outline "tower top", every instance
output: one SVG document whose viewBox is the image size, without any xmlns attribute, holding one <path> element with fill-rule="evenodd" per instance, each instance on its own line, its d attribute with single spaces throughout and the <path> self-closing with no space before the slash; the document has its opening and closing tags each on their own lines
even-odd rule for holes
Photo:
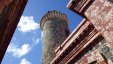
<svg viewBox="0 0 113 64">
<path fill-rule="evenodd" d="M 66 14 L 60 12 L 55 10 L 51 10 L 53 11 L 48 11 L 42 18 L 40 22 L 40 26 L 43 31 L 43 27 L 45 23 L 49 20 L 53 18 L 58 18 L 64 20 L 68 23 L 68 20 Z"/>
</svg>

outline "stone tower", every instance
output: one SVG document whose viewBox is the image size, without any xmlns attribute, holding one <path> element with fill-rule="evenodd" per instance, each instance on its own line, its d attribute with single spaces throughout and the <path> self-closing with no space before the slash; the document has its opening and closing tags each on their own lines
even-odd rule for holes
<svg viewBox="0 0 113 64">
<path fill-rule="evenodd" d="M 55 52 L 54 51 L 56 47 L 58 47 L 62 42 L 63 44 L 63 42 L 67 37 L 70 33 L 69 29 L 68 28 L 68 21 L 67 16 L 63 13 L 59 12 L 55 10 L 51 11 L 48 11 L 42 18 L 40 24 L 40 26 L 43 32 L 43 37 L 42 52 L 42 64 L 50 64 L 51 60 L 55 57 Z"/>
</svg>

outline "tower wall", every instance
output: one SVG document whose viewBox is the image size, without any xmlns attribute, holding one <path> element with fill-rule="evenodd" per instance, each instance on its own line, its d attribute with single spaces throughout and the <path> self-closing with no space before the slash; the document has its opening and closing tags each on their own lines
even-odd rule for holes
<svg viewBox="0 0 113 64">
<path fill-rule="evenodd" d="M 44 15 L 41 21 L 41 27 L 43 31 L 43 38 L 42 53 L 42 64 L 50 64 L 51 60 L 55 57 L 55 55 L 54 51 L 56 47 L 58 47 L 62 42 L 63 44 L 63 42 L 69 34 L 70 33 L 68 27 L 68 21 L 66 15 L 63 13 L 61 13 L 57 11 L 49 11 L 48 13 Z"/>
</svg>

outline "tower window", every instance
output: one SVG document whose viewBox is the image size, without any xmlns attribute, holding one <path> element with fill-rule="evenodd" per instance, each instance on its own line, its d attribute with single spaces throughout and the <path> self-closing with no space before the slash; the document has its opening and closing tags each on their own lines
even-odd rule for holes
<svg viewBox="0 0 113 64">
<path fill-rule="evenodd" d="M 68 30 L 65 30 L 66 36 L 68 37 L 70 33 Z"/>
</svg>

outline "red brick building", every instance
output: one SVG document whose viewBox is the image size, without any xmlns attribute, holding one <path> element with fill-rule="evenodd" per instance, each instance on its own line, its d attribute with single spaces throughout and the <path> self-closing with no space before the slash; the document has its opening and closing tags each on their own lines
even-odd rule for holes
<svg viewBox="0 0 113 64">
<path fill-rule="evenodd" d="M 84 18 L 83 20 L 78 26 L 69 36 L 55 51 L 56 55 L 54 59 L 51 62 L 51 64 L 113 64 L 113 5 L 112 0 L 70 0 L 69 4 L 67 6 L 69 9 L 78 14 Z"/>
<path fill-rule="evenodd" d="M 0 64 L 2 60 L 8 46 L 12 37 L 17 25 L 22 14 L 24 9 L 27 2 L 27 0 L 0 0 Z"/>
</svg>

